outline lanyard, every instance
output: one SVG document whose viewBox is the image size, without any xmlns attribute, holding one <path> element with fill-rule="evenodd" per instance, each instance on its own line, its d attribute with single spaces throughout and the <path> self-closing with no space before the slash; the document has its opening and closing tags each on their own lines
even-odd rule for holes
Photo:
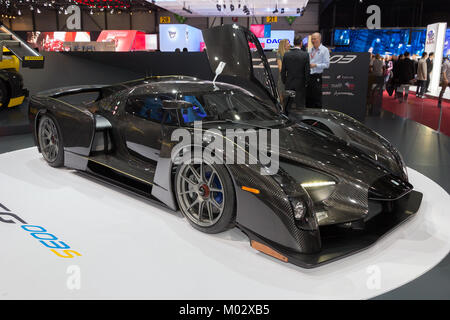
<svg viewBox="0 0 450 320">
<path fill-rule="evenodd" d="M 318 49 L 312 48 L 310 55 L 311 59 L 313 59 L 315 57 L 316 53 L 320 51 L 318 47 Z"/>
</svg>

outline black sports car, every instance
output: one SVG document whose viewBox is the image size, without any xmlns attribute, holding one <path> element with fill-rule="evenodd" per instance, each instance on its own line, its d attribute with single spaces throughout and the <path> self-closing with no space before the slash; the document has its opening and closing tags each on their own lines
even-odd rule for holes
<svg viewBox="0 0 450 320">
<path fill-rule="evenodd" d="M 30 117 L 39 151 L 51 166 L 63 166 L 85 172 L 155 200 L 174 210 L 180 210 L 194 228 L 209 233 L 221 232 L 235 226 L 248 235 L 252 247 L 278 259 L 308 268 L 332 261 L 363 249 L 416 213 L 421 203 L 422 194 L 413 190 L 400 155 L 384 138 L 344 114 L 325 110 L 309 110 L 295 114 L 295 120 L 287 118 L 280 107 L 275 84 L 263 52 L 256 38 L 245 29 L 234 25 L 208 29 L 204 33 L 208 57 L 213 71 L 222 63 L 221 82 L 204 81 L 184 76 L 153 77 L 110 86 L 87 86 L 56 89 L 32 96 L 30 103 Z M 175 164 L 172 154 L 177 142 L 172 140 L 172 132 L 183 127 L 193 136 L 196 130 L 193 122 L 202 120 L 202 130 L 216 129 L 218 139 L 225 139 L 226 129 L 270 128 L 279 130 L 279 171 L 272 175 L 262 175 L 264 164 L 219 164 L 204 158 L 187 163 Z M 193 139 L 194 148 L 208 148 L 206 141 Z M 95 101 L 85 103 L 76 101 L 87 97 Z M 256 74 L 253 65 L 255 61 L 261 66 Z M 227 43 L 229 55 L 220 47 Z M 255 44 L 256 50 L 250 51 L 249 42 Z M 247 141 L 244 146 L 246 153 L 251 146 Z M 214 157 L 224 156 L 216 153 Z"/>
</svg>

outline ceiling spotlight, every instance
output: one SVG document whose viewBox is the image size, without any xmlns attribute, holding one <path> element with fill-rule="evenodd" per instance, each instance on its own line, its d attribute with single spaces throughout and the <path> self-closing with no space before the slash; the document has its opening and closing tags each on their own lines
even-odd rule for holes
<svg viewBox="0 0 450 320">
<path fill-rule="evenodd" d="M 286 9 L 282 8 L 281 9 L 280 13 L 283 14 L 284 14 L 285 10 Z"/>
<path fill-rule="evenodd" d="M 302 7 L 300 10 L 300 16 L 303 16 L 305 11 L 305 7 Z"/>
<path fill-rule="evenodd" d="M 276 3 L 276 6 L 273 12 L 273 14 L 279 13 L 278 12 L 278 6 Z"/>
<path fill-rule="evenodd" d="M 233 4 L 230 4 L 230 10 L 233 11 L 234 11 L 235 8 Z"/>
<path fill-rule="evenodd" d="M 226 8 L 226 4 L 223 4 L 224 11 Z"/>
<path fill-rule="evenodd" d="M 191 14 L 192 14 L 192 11 L 188 8 L 186 8 L 185 3 L 186 2 L 184 2 L 182 10 L 187 12 Z"/>
<path fill-rule="evenodd" d="M 21 11 L 19 9 L 17 13 L 19 16 L 22 15 Z"/>
<path fill-rule="evenodd" d="M 243 7 L 243 11 L 246 15 L 250 15 L 250 12 L 247 6 L 245 4 Z"/>
<path fill-rule="evenodd" d="M 221 11 L 222 7 L 218 4 L 217 3 L 216 7 L 218 11 Z"/>
</svg>

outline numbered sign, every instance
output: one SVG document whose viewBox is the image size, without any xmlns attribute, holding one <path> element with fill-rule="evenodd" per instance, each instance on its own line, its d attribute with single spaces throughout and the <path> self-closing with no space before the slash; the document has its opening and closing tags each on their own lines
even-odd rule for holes
<svg viewBox="0 0 450 320">
<path fill-rule="evenodd" d="M 269 23 L 276 23 L 277 21 L 277 16 L 267 16 L 266 18 L 266 22 Z"/>
<path fill-rule="evenodd" d="M 160 19 L 160 24 L 168 24 L 172 23 L 169 21 L 171 21 L 170 16 L 161 16 Z"/>
</svg>

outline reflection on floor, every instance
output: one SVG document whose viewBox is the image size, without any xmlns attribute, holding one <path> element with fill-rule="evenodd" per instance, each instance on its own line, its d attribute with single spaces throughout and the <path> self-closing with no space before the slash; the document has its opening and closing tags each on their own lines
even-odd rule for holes
<svg viewBox="0 0 450 320">
<path fill-rule="evenodd" d="M 436 98 L 424 98 L 424 99 L 416 97 L 414 92 L 410 91 L 407 102 L 400 102 L 395 97 L 395 95 L 389 96 L 385 91 L 383 97 L 382 108 L 395 114 L 401 117 L 413 120 L 429 127 L 437 131 L 440 114 L 440 110 Z M 450 137 L 450 102 L 446 101 L 442 101 L 442 109 L 441 132 Z"/>
<path fill-rule="evenodd" d="M 0 243 L 5 244 L 0 246 L 0 299 L 254 299 L 367 299 L 399 287 L 423 274 L 437 264 L 450 251 L 450 216 L 443 214 L 450 205 L 450 197 L 441 187 L 414 170 L 409 171 L 411 183 L 415 185 L 417 191 L 425 193 L 421 207 L 416 215 L 365 250 L 330 264 L 308 270 L 285 263 L 252 249 L 246 236 L 236 228 L 214 235 L 202 233 L 194 229 L 181 215 L 124 191 L 71 170 L 53 168 L 46 164 L 35 147 L 0 155 L 0 203 L 22 220 L 15 223 L 0 223 Z M 69 258 L 59 249 L 52 251 L 37 239 L 61 241 L 70 248 L 73 258 Z M 68 270 L 75 266 L 81 276 L 79 289 L 72 288 L 73 273 Z M 24 229 L 22 224 L 29 224 L 37 228 Z M 44 233 L 29 234 L 44 227 Z"/>
<path fill-rule="evenodd" d="M 435 181 L 450 193 L 450 138 L 414 121 L 402 117 L 387 111 L 381 116 L 367 118 L 365 124 L 385 137 L 401 152 L 408 166 L 416 170 Z M 450 295 L 450 254 L 434 268 L 415 280 L 401 287 L 377 297 L 377 299 L 448 299 Z M 11 151 L 33 146 L 34 142 L 31 135 L 1 136 L 2 130 L 0 130 L 0 153 Z M 409 96 L 415 100 L 414 94 Z M 443 105 L 448 109 L 448 103 Z M 450 119 L 446 115 L 447 123 Z M 392 97 L 387 96 L 392 101 Z M 0 110 L 0 119 L 2 113 Z"/>
</svg>

